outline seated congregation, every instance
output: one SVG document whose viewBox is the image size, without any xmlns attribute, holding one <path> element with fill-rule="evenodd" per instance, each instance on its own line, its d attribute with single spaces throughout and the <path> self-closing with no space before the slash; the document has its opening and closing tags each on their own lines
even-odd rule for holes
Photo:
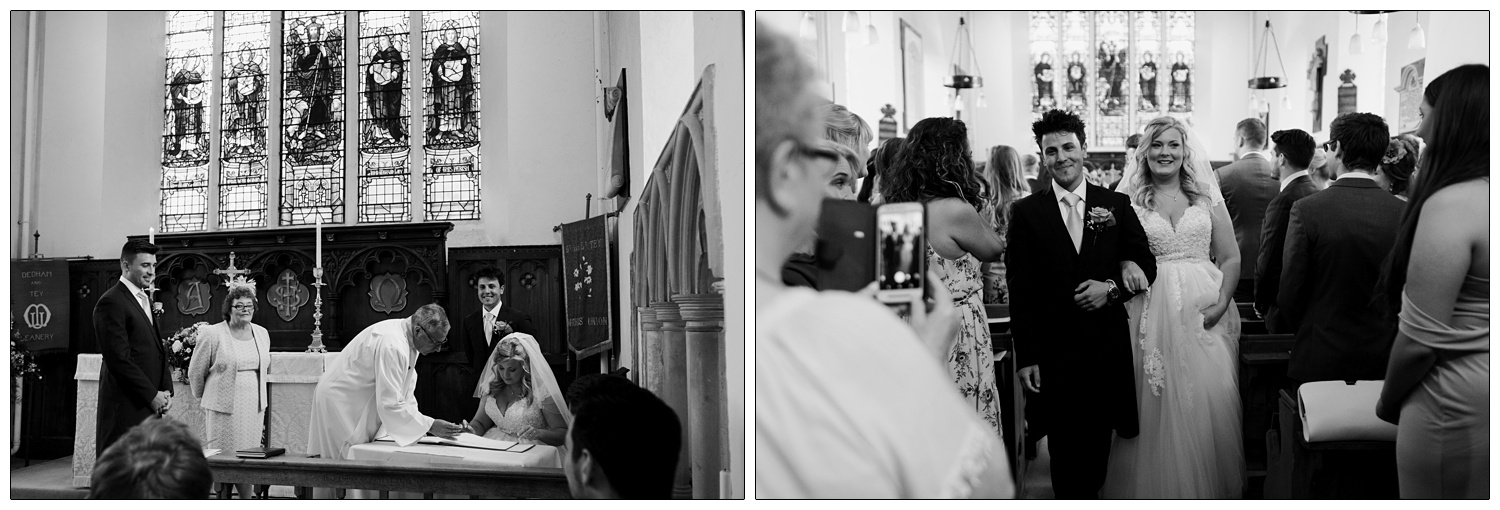
<svg viewBox="0 0 1500 510">
<path fill-rule="evenodd" d="M 1340 113 L 1319 145 L 1308 130 L 1290 127 L 1270 132 L 1262 118 L 1246 118 L 1234 125 L 1234 162 L 1211 162 L 1207 139 L 1218 136 L 1170 114 L 1143 119 L 1115 173 L 1092 164 L 1088 121 L 1073 111 L 1047 108 L 1030 123 L 1029 143 L 970 152 L 974 115 L 915 119 L 903 138 L 884 128 L 873 152 L 874 133 L 859 116 L 817 94 L 814 70 L 794 40 L 758 20 L 756 28 L 756 480 L 760 498 L 1001 498 L 1124 499 L 1354 498 L 1481 499 L 1489 498 L 1488 315 L 1488 66 L 1457 65 L 1429 80 L 1422 92 L 1420 128 L 1395 137 L 1388 120 L 1369 112 Z M 889 235 L 884 210 L 913 203 L 925 214 L 910 263 L 911 235 Z M 918 301 L 892 299 L 903 272 L 927 286 Z M 864 249 L 835 227 L 855 221 L 876 229 Z M 850 210 L 873 210 L 874 221 L 848 219 Z M 849 285 L 851 271 L 869 278 Z"/>
</svg>

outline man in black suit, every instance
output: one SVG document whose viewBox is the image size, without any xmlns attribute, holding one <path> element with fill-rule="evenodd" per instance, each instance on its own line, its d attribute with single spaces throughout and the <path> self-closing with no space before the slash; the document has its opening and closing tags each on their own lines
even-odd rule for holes
<svg viewBox="0 0 1500 510">
<path fill-rule="evenodd" d="M 1236 161 L 1217 169 L 1220 187 L 1231 219 L 1240 253 L 1244 258 L 1260 252 L 1262 222 L 1269 202 L 1277 194 L 1279 181 L 1276 168 L 1264 151 L 1267 137 L 1265 124 L 1259 118 L 1248 118 L 1238 122 L 1236 130 Z M 1253 275 L 1250 271 L 1243 271 L 1234 296 L 1236 303 L 1247 303 L 1253 300 L 1255 287 Z"/>
<path fill-rule="evenodd" d="M 1126 196 L 1085 182 L 1082 161 L 1086 154 L 1084 124 L 1077 116 L 1054 109 L 1033 124 L 1033 132 L 1042 151 L 1042 163 L 1054 179 L 1047 189 L 1016 202 L 1008 236 L 1007 275 L 1012 297 L 1012 324 L 1022 385 L 1045 397 L 1040 408 L 1050 425 L 1051 480 L 1058 498 L 1097 498 L 1105 477 L 1112 431 L 1127 439 L 1139 434 L 1130 334 L 1124 303 L 1132 294 L 1123 286 L 1122 274 L 1139 272 L 1153 282 L 1157 268 L 1144 231 Z"/>
<path fill-rule="evenodd" d="M 1295 202 L 1318 191 L 1317 187 L 1311 182 L 1308 171 L 1315 149 L 1315 142 L 1309 134 L 1299 129 L 1277 131 L 1271 137 L 1274 143 L 1273 150 L 1280 179 L 1280 191 L 1267 206 L 1261 228 L 1261 242 L 1255 270 L 1255 308 L 1264 317 L 1268 332 L 1275 334 L 1290 333 L 1277 304 L 1277 297 L 1282 273 L 1283 251 L 1290 218 L 1290 210 Z"/>
<path fill-rule="evenodd" d="M 1406 203 L 1379 188 L 1371 173 L 1381 160 L 1389 137 L 1387 124 L 1375 114 L 1351 113 L 1339 116 L 1330 126 L 1331 140 L 1325 145 L 1329 154 L 1329 167 L 1335 169 L 1336 180 L 1326 189 L 1293 203 L 1284 250 L 1278 304 L 1289 326 L 1297 333 L 1289 364 L 1288 377 L 1299 382 L 1330 380 L 1383 380 L 1395 329 L 1394 321 L 1375 306 L 1372 299 L 1384 259 L 1391 250 Z"/>
<path fill-rule="evenodd" d="M 470 376 L 466 384 L 464 396 L 468 397 L 465 416 L 472 416 L 478 408 L 479 399 L 471 396 L 483 371 L 489 368 L 487 364 L 495 344 L 505 336 L 515 332 L 536 335 L 536 330 L 528 313 L 504 304 L 502 298 L 505 292 L 505 274 L 497 268 L 487 266 L 477 270 L 474 276 L 477 293 L 482 306 L 480 310 L 465 317 L 461 323 L 462 335 L 461 342 L 470 370 Z"/>
<path fill-rule="evenodd" d="M 96 425 L 96 456 L 100 455 L 131 428 L 152 416 L 165 413 L 169 407 L 173 387 L 163 345 L 151 311 L 151 297 L 147 291 L 155 277 L 157 245 L 139 239 L 126 242 L 122 249 L 120 258 L 121 280 L 101 296 L 92 313 L 93 325 L 102 356 L 103 365 L 100 371 Z"/>
</svg>

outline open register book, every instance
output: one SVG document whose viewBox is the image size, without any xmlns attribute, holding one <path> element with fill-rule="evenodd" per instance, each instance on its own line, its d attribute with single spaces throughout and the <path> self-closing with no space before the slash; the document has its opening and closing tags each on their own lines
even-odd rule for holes
<svg viewBox="0 0 1500 510">
<path fill-rule="evenodd" d="M 485 438 L 469 433 L 461 433 L 453 439 L 449 439 L 433 436 L 423 436 L 417 443 L 452 446 L 519 453 L 529 451 L 534 445 Z M 375 439 L 377 441 L 395 442 L 389 435 L 384 435 Z"/>
</svg>

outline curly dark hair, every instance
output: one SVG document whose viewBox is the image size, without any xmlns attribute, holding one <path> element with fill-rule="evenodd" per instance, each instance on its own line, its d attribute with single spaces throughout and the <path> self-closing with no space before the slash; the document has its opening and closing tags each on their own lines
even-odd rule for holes
<svg viewBox="0 0 1500 510">
<path fill-rule="evenodd" d="M 1415 139 L 1396 137 L 1390 139 L 1379 166 L 1380 170 L 1391 183 L 1390 192 L 1394 195 L 1405 196 L 1412 175 L 1415 170 L 1418 157 L 1419 146 Z"/>
<path fill-rule="evenodd" d="M 944 117 L 922 119 L 909 131 L 905 145 L 899 152 L 893 165 L 881 175 L 880 189 L 885 203 L 910 202 L 923 202 L 944 198 L 960 198 L 979 211 L 988 196 L 981 175 L 974 170 L 965 124 L 960 120 Z"/>
<path fill-rule="evenodd" d="M 1041 142 L 1044 135 L 1059 132 L 1073 132 L 1077 137 L 1081 148 L 1087 148 L 1085 128 L 1085 123 L 1076 115 L 1062 110 L 1054 109 L 1043 114 L 1042 118 L 1032 123 L 1032 129 L 1037 146 L 1041 149 Z"/>
</svg>

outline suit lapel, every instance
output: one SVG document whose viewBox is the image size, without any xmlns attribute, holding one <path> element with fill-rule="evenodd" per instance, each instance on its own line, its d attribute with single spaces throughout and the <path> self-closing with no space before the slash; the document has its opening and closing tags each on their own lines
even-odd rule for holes
<svg viewBox="0 0 1500 510">
<path fill-rule="evenodd" d="M 1062 217 L 1058 203 L 1060 199 L 1049 185 L 1043 193 L 1045 198 L 1038 206 L 1046 208 L 1038 213 L 1043 217 L 1043 230 L 1058 246 L 1057 251 L 1077 257 L 1078 253 L 1073 247 L 1071 238 L 1068 233 L 1066 225 Z"/>
<path fill-rule="evenodd" d="M 1091 253 L 1096 240 L 1097 233 L 1088 228 L 1088 211 L 1094 207 L 1103 207 L 1104 194 L 1103 194 L 1104 188 L 1090 185 L 1086 183 L 1084 185 L 1090 188 L 1087 193 L 1090 200 L 1084 202 L 1084 212 L 1080 222 L 1082 225 L 1082 231 L 1081 241 L 1078 254 L 1081 260 L 1086 260 Z"/>
</svg>

